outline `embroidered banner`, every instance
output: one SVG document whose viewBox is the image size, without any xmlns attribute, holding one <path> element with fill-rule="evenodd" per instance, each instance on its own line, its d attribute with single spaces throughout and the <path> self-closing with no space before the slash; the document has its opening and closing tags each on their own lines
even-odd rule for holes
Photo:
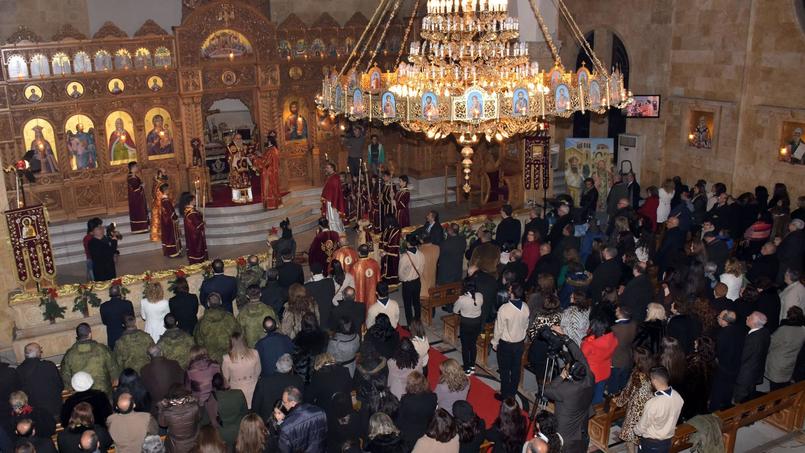
<svg viewBox="0 0 805 453">
<path fill-rule="evenodd" d="M 54 280 L 56 274 L 55 263 L 52 252 L 48 231 L 47 222 L 43 206 L 38 206 L 21 208 L 6 211 L 5 214 L 10 236 L 10 240 L 16 266 L 18 280 L 23 283 L 28 283 L 32 281 L 40 281 L 44 279 Z"/>
</svg>

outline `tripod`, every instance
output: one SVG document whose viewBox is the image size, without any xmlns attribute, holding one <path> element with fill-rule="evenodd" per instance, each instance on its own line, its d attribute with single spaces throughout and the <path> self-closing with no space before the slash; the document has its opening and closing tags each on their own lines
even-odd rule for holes
<svg viewBox="0 0 805 453">
<path fill-rule="evenodd" d="M 539 386 L 539 390 L 536 396 L 535 404 L 533 406 L 529 414 L 529 419 L 533 421 L 538 411 L 546 408 L 548 402 L 546 398 L 544 397 L 545 387 L 553 378 L 560 359 L 558 352 L 549 351 L 545 366 L 541 383 Z"/>
</svg>

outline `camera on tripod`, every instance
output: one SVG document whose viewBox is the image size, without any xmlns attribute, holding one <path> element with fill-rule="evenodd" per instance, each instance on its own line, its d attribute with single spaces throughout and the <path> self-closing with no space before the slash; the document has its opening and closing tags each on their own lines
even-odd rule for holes
<svg viewBox="0 0 805 453">
<path fill-rule="evenodd" d="M 564 340 L 561 335 L 551 329 L 551 326 L 547 325 L 542 325 L 537 330 L 536 338 L 546 342 L 548 355 L 557 358 L 563 359 L 563 361 L 567 361 L 567 354 L 564 348 Z"/>
</svg>

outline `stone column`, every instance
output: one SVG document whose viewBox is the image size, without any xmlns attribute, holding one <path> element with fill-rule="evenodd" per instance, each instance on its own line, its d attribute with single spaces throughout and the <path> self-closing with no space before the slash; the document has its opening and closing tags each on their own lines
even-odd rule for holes
<svg viewBox="0 0 805 453">
<path fill-rule="evenodd" d="M 4 295 L 3 299 L 0 303 L 0 350 L 8 349 L 12 346 L 14 326 L 14 314 L 9 305 L 9 301 L 11 294 L 19 289 L 18 283 L 15 278 L 13 270 L 16 266 L 11 254 L 10 237 L 5 218 L 0 221 L 0 244 L 4 244 L 0 253 L 0 268 L 5 269 L 7 271 L 0 273 L 0 294 Z M 4 212 L 10 208 L 9 201 L 6 190 L 6 181 L 4 177 L 0 177 L 0 211 Z M 3 167 L 9 164 L 8 162 L 0 162 Z"/>
</svg>

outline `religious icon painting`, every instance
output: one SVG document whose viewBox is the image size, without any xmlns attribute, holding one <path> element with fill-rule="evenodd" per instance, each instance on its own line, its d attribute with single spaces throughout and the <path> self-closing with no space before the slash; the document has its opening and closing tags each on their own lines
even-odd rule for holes
<svg viewBox="0 0 805 453">
<path fill-rule="evenodd" d="M 555 97 L 555 101 L 556 111 L 560 113 L 566 112 L 570 107 L 570 94 L 568 86 L 564 84 L 561 84 L 556 87 Z"/>
<path fill-rule="evenodd" d="M 109 135 L 108 142 L 108 147 L 110 154 L 110 165 L 126 165 L 132 161 L 137 161 L 137 153 L 136 146 L 132 132 L 134 128 L 132 117 L 126 111 L 116 111 L 108 115 L 105 121 L 105 129 Z"/>
<path fill-rule="evenodd" d="M 472 89 L 467 91 L 466 96 L 466 120 L 473 120 L 477 121 L 483 119 L 484 115 L 483 93 L 477 89 Z"/>
<path fill-rule="evenodd" d="M 203 57 L 212 59 L 223 58 L 233 58 L 252 53 L 252 46 L 248 39 L 242 34 L 234 30 L 226 29 L 218 30 L 209 35 L 202 44 L 201 51 Z"/>
<path fill-rule="evenodd" d="M 578 85 L 582 87 L 585 90 L 587 90 L 590 77 L 590 71 L 584 66 L 577 71 L 577 81 Z"/>
<path fill-rule="evenodd" d="M 320 58 L 324 57 L 325 50 L 325 46 L 324 41 L 319 38 L 315 38 L 310 46 L 310 50 L 313 55 Z"/>
<path fill-rule="evenodd" d="M 23 217 L 21 221 L 21 225 L 20 234 L 21 239 L 26 240 L 34 239 L 38 236 L 35 228 L 34 223 L 31 217 Z"/>
<path fill-rule="evenodd" d="M 87 73 L 92 71 L 92 67 L 91 60 L 88 54 L 83 51 L 78 51 L 73 57 L 73 69 L 76 74 L 81 73 Z"/>
<path fill-rule="evenodd" d="M 335 97 L 334 95 L 335 108 L 341 108 L 343 101 L 343 90 L 341 86 L 337 85 L 335 89 Z"/>
<path fill-rule="evenodd" d="M 436 120 L 439 116 L 438 105 L 438 99 L 434 92 L 425 92 L 422 97 L 422 103 L 421 107 L 422 113 L 422 117 L 430 121 Z"/>
<path fill-rule="evenodd" d="M 54 128 L 48 121 L 39 118 L 35 118 L 28 121 L 23 127 L 23 140 L 27 147 L 27 151 L 24 157 L 31 165 L 34 170 L 38 167 L 40 174 L 59 173 L 57 152 L 53 145 L 56 144 L 55 137 Z"/>
<path fill-rule="evenodd" d="M 95 55 L 94 65 L 95 67 L 95 71 L 108 71 L 112 69 L 112 56 L 108 51 L 104 50 L 99 50 Z"/>
<path fill-rule="evenodd" d="M 223 84 L 227 86 L 231 86 L 237 83 L 237 78 L 236 74 L 232 71 L 231 70 L 227 70 L 222 73 L 221 78 Z"/>
<path fill-rule="evenodd" d="M 602 107 L 602 103 L 601 90 L 599 83 L 594 80 L 589 83 L 588 103 L 591 109 L 598 109 Z"/>
<path fill-rule="evenodd" d="M 107 84 L 108 91 L 114 95 L 122 94 L 125 89 L 125 84 L 120 78 L 115 78 L 110 80 Z"/>
<path fill-rule="evenodd" d="M 512 104 L 512 111 L 515 116 L 528 116 L 529 112 L 529 94 L 525 88 L 518 88 L 514 90 Z"/>
<path fill-rule="evenodd" d="M 363 115 L 365 112 L 365 108 L 362 91 L 359 89 L 354 89 L 352 97 L 352 106 L 351 113 L 354 115 Z"/>
<path fill-rule="evenodd" d="M 369 91 L 373 94 L 378 94 L 382 88 L 382 80 L 381 69 L 378 67 L 373 67 L 369 72 Z"/>
<path fill-rule="evenodd" d="M 805 130 L 805 123 L 799 122 L 789 122 L 787 121 L 782 123 L 782 127 L 780 141 L 780 151 L 778 154 L 778 159 L 792 164 L 805 165 L 805 142 L 803 142 L 803 130 Z"/>
<path fill-rule="evenodd" d="M 157 107 L 150 110 L 146 113 L 145 120 L 145 127 L 148 132 L 146 138 L 146 149 L 149 160 L 158 160 L 170 158 L 174 156 L 174 149 L 172 135 L 172 125 L 170 113 L 163 108 Z"/>
<path fill-rule="evenodd" d="M 154 92 L 160 91 L 164 85 L 164 83 L 161 77 L 157 76 L 152 76 L 148 78 L 147 85 L 149 89 L 150 90 Z"/>
<path fill-rule="evenodd" d="M 298 39 L 295 44 L 294 47 L 294 52 L 296 56 L 301 57 L 305 55 L 307 48 L 307 47 L 306 43 L 304 39 Z"/>
<path fill-rule="evenodd" d="M 308 126 L 305 118 L 300 110 L 300 103 L 298 99 L 292 99 L 287 101 L 287 111 L 284 115 L 283 123 L 285 131 L 285 137 L 286 141 L 305 140 L 308 138 Z"/>
<path fill-rule="evenodd" d="M 293 80 L 300 80 L 303 76 L 303 71 L 301 67 L 297 66 L 294 66 L 289 69 L 289 77 Z"/>
<path fill-rule="evenodd" d="M 37 85 L 27 85 L 24 89 L 24 95 L 27 100 L 32 103 L 40 102 L 43 97 L 43 92 L 41 88 Z"/>
<path fill-rule="evenodd" d="M 72 170 L 79 170 L 92 169 L 97 167 L 97 151 L 95 137 L 94 123 L 88 116 L 81 114 L 70 116 L 65 124 L 65 130 L 68 155 L 70 159 L 70 165 Z"/>
<path fill-rule="evenodd" d="M 381 96 L 382 106 L 382 114 L 383 118 L 392 118 L 397 116 L 396 105 L 396 100 L 394 94 L 390 92 L 386 92 Z"/>
<path fill-rule="evenodd" d="M 284 58 L 290 58 L 291 54 L 291 48 L 290 43 L 286 40 L 282 40 L 279 42 L 278 49 L 279 55 Z"/>
<path fill-rule="evenodd" d="M 611 105 L 618 105 L 621 101 L 621 93 L 619 87 L 619 82 L 618 78 L 613 76 L 609 81 L 609 101 Z"/>
<path fill-rule="evenodd" d="M 83 95 L 85 90 L 83 84 L 76 81 L 72 81 L 67 84 L 66 88 L 66 92 L 68 96 L 74 99 L 78 99 Z"/>
<path fill-rule="evenodd" d="M 554 67 L 549 74 L 549 78 L 550 88 L 554 89 L 561 83 L 562 79 L 562 73 L 560 68 Z"/>
</svg>

